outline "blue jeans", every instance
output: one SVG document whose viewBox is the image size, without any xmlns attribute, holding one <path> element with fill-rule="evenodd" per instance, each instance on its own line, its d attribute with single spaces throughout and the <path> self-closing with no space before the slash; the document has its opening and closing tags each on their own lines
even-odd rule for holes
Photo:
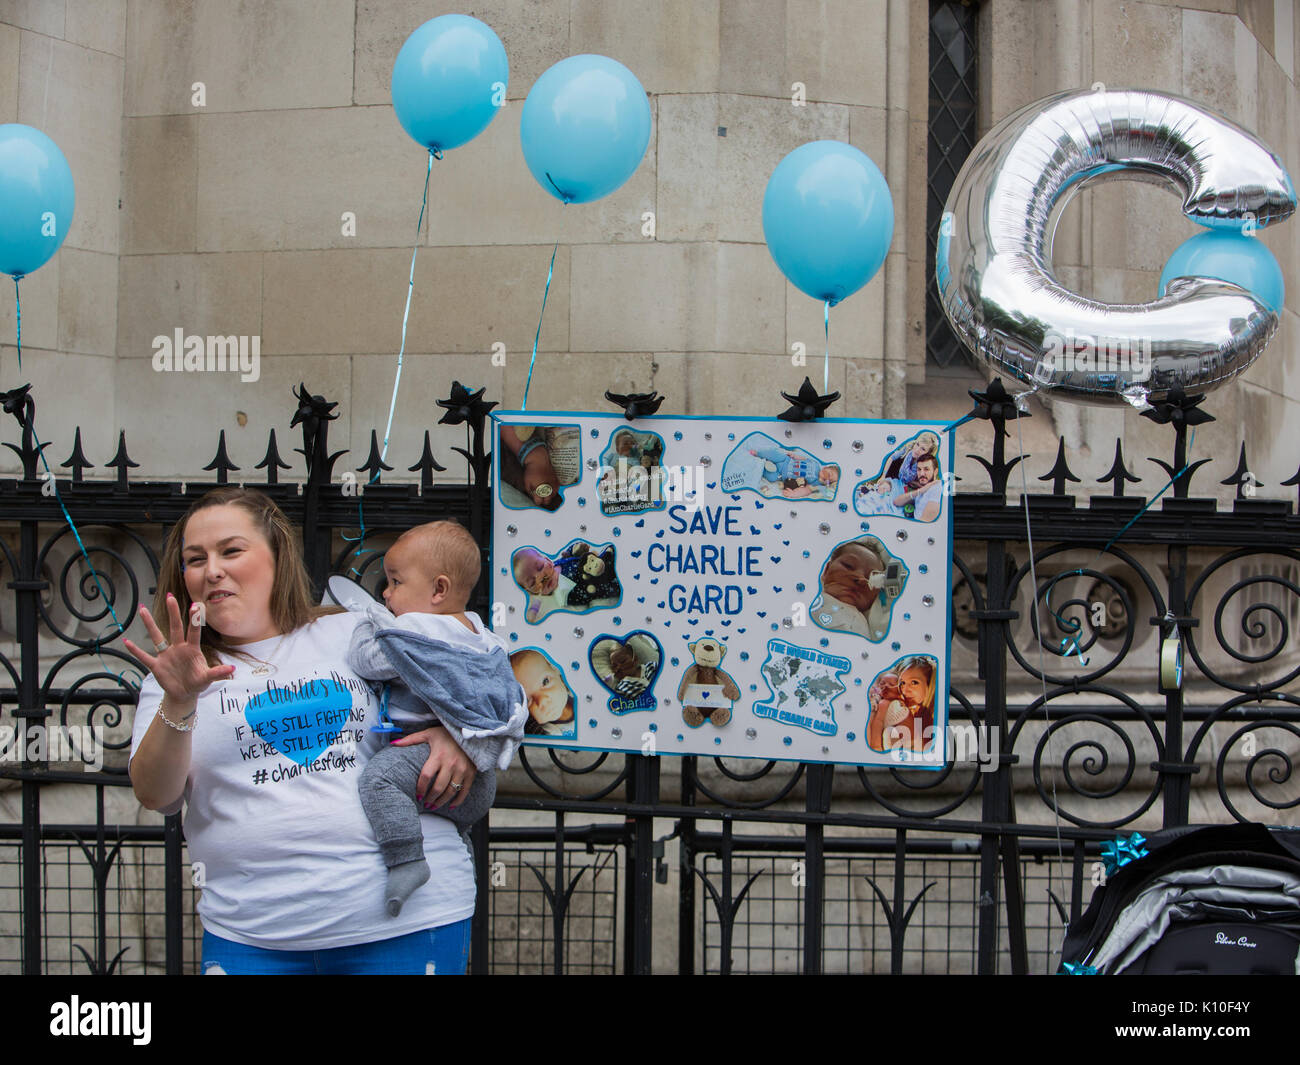
<svg viewBox="0 0 1300 1065">
<path fill-rule="evenodd" d="M 204 975 L 424 975 L 428 974 L 463 975 L 466 971 L 470 942 L 471 918 L 462 921 L 389 939 L 343 947 L 318 950 L 281 950 L 250 946 L 222 939 L 205 930 L 202 943 L 202 971 Z"/>
</svg>

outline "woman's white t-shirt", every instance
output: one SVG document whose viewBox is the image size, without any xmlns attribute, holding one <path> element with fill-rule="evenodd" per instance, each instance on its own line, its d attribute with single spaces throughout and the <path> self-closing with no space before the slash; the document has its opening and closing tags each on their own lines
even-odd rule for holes
<svg viewBox="0 0 1300 1065">
<path fill-rule="evenodd" d="M 211 685 L 198 698 L 191 764 L 185 791 L 185 833 L 203 892 L 197 909 L 206 931 L 235 942 L 274 949 L 325 949 L 387 939 L 471 917 L 475 903 L 474 870 L 467 846 L 453 822 L 430 814 L 421 818 L 425 852 L 433 877 L 411 896 L 397 919 L 387 916 L 384 903 L 385 869 L 374 834 L 359 801 L 357 785 L 364 763 L 385 741 L 368 730 L 378 719 L 377 704 L 367 684 L 347 667 L 347 650 L 358 615 L 345 613 L 323 616 L 287 635 L 240 646 L 259 663 L 222 655 L 237 671 L 230 679 Z M 163 693 L 151 675 L 143 683 L 134 722 L 132 757 L 155 718 Z"/>
</svg>

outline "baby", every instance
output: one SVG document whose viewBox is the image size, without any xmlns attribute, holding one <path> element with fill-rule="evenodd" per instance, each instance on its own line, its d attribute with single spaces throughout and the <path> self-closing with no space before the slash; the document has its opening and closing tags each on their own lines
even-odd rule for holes
<svg viewBox="0 0 1300 1065">
<path fill-rule="evenodd" d="M 349 649 L 349 665 L 360 677 L 388 683 L 387 713 L 406 734 L 441 725 L 447 728 L 478 769 L 466 800 L 458 807 L 445 807 L 438 813 L 465 827 L 482 817 L 494 801 L 496 787 L 494 770 L 507 768 L 522 739 L 527 713 L 522 692 L 510 667 L 505 642 L 465 608 L 480 574 L 481 552 L 469 532 L 453 521 L 439 521 L 408 530 L 388 551 L 383 562 L 388 581 L 383 596 L 388 609 L 373 605 L 356 626 Z M 388 872 L 385 899 L 389 916 L 398 916 L 405 900 L 431 876 L 423 851 L 417 783 L 429 753 L 428 743 L 387 747 L 370 757 L 359 782 L 361 802 L 375 832 Z"/>
<path fill-rule="evenodd" d="M 625 459 L 630 464 L 640 464 L 642 460 L 642 451 L 634 434 L 628 430 L 620 430 L 614 434 L 613 441 L 614 450 L 617 457 Z"/>
<path fill-rule="evenodd" d="M 513 653 L 510 658 L 514 673 L 524 690 L 527 703 L 528 718 L 524 730 L 528 734 L 564 736 L 574 735 L 574 717 L 573 698 L 558 669 L 540 652 L 530 648 Z"/>
<path fill-rule="evenodd" d="M 515 581 L 528 595 L 526 618 L 529 622 L 535 622 L 551 612 L 567 606 L 568 596 L 575 586 L 577 571 L 583 565 L 580 556 L 574 555 L 558 565 L 535 548 L 527 547 L 516 551 L 512 559 L 512 570 Z"/>
<path fill-rule="evenodd" d="M 840 471 L 837 464 L 830 463 L 822 464 L 807 454 L 781 448 L 751 449 L 748 454 L 761 458 L 772 467 L 763 469 L 762 478 L 768 481 L 784 482 L 790 479 L 802 478 L 806 486 L 822 486 L 833 491 L 839 480 Z"/>
<path fill-rule="evenodd" d="M 905 704 L 899 683 L 899 678 L 895 673 L 887 672 L 881 675 L 873 687 L 872 696 L 878 706 L 883 704 L 885 708 L 884 725 L 888 727 L 896 726 L 912 716 Z"/>
</svg>

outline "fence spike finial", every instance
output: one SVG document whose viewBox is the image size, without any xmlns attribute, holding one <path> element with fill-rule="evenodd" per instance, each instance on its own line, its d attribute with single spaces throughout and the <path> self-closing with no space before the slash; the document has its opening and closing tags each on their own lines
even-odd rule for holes
<svg viewBox="0 0 1300 1065">
<path fill-rule="evenodd" d="M 202 470 L 207 471 L 216 471 L 218 485 L 227 485 L 229 481 L 229 473 L 239 471 L 239 467 L 233 464 L 227 453 L 224 429 L 220 431 L 217 451 L 213 459 Z"/>
<path fill-rule="evenodd" d="M 1110 469 L 1106 474 L 1098 478 L 1099 483 L 1114 482 L 1113 495 L 1117 499 L 1125 496 L 1125 483 L 1139 483 L 1141 478 L 1131 473 L 1124 464 L 1121 441 L 1117 437 L 1115 448 L 1115 457 Z"/>
<path fill-rule="evenodd" d="M 1254 495 L 1254 488 L 1260 486 L 1261 482 L 1255 479 L 1248 466 L 1245 451 L 1245 444 L 1243 440 L 1240 448 L 1238 464 L 1233 473 L 1219 483 L 1225 486 L 1236 485 L 1236 500 L 1240 501 L 1248 497 L 1245 491 L 1246 486 L 1250 485 L 1250 495 Z"/>
<path fill-rule="evenodd" d="M 79 484 L 83 481 L 83 471 L 88 468 L 93 468 L 93 464 L 85 457 L 82 446 L 81 430 L 78 426 L 75 431 L 73 451 L 69 458 L 61 464 L 61 468 L 72 468 L 72 483 Z"/>
<path fill-rule="evenodd" d="M 415 464 L 408 468 L 408 472 L 414 472 L 419 471 L 421 476 L 421 491 L 426 492 L 432 488 L 433 482 L 433 472 L 444 472 L 446 468 L 437 462 L 432 452 L 429 430 L 425 429 L 422 454 Z"/>
<path fill-rule="evenodd" d="M 288 470 L 292 468 L 290 464 L 283 461 L 278 451 L 275 429 L 271 428 L 269 433 L 268 444 L 265 456 L 254 468 L 259 470 L 266 469 L 267 485 L 278 485 L 278 473 L 280 469 Z"/>
<path fill-rule="evenodd" d="M 128 484 L 128 468 L 138 468 L 139 464 L 130 459 L 126 449 L 125 438 L 125 430 L 120 430 L 118 447 L 114 456 L 105 466 L 117 470 L 117 479 L 116 483 L 119 488 L 126 488 Z"/>
<path fill-rule="evenodd" d="M 1080 483 L 1081 479 L 1072 473 L 1068 466 L 1065 451 L 1063 437 L 1059 437 L 1058 452 L 1054 466 L 1048 473 L 1039 477 L 1040 481 L 1053 481 L 1053 494 L 1062 497 L 1065 493 L 1065 481 Z"/>
</svg>

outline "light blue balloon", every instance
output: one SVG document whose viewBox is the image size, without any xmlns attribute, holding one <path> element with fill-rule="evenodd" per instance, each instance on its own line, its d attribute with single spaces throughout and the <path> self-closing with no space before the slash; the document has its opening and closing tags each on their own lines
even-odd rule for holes
<svg viewBox="0 0 1300 1065">
<path fill-rule="evenodd" d="M 583 203 L 600 199 L 623 185 L 639 166 L 648 145 L 651 126 L 650 106 L 642 85 L 631 71 L 615 60 L 602 56 L 583 54 L 564 59 L 544 72 L 527 95 L 522 112 L 520 136 L 524 158 L 533 176 L 544 189 L 566 203 Z"/>
<path fill-rule="evenodd" d="M 763 230 L 771 255 L 785 276 L 800 290 L 819 300 L 836 304 L 866 284 L 882 266 L 892 241 L 894 214 L 891 194 L 883 175 L 869 157 L 850 145 L 836 141 L 816 141 L 803 145 L 788 154 L 773 171 L 765 193 L 762 211 Z"/>
<path fill-rule="evenodd" d="M 67 160 L 55 142 L 39 130 L 20 124 L 2 124 L 0 128 L 0 271 L 17 279 L 31 273 L 47 262 L 59 249 L 72 222 L 75 203 L 74 183 Z"/>
<path fill-rule="evenodd" d="M 1181 277 L 1206 277 L 1231 282 L 1250 292 L 1258 301 L 1272 311 L 1280 312 L 1284 303 L 1285 288 L 1281 268 L 1269 249 L 1256 237 L 1221 229 L 1201 233 L 1187 240 L 1175 250 L 1162 271 L 1159 284 L 1160 295 L 1164 296 L 1170 279 Z"/>
<path fill-rule="evenodd" d="M 482 21 L 465 15 L 449 14 L 432 19 L 415 30 L 404 43 L 394 63 L 391 90 L 394 109 L 405 131 L 423 147 L 441 152 L 463 145 L 483 131 L 505 104 L 508 79 L 508 59 L 502 43 L 493 30 Z"/>
</svg>

